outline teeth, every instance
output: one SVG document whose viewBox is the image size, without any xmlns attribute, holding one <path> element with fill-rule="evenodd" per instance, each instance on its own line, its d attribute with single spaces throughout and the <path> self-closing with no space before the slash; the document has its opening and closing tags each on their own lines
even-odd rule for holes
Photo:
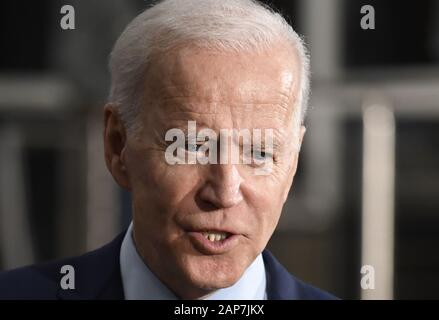
<svg viewBox="0 0 439 320">
<path fill-rule="evenodd" d="M 212 242 L 217 241 L 223 240 L 227 238 L 227 234 L 226 233 L 218 232 L 203 232 L 203 236 L 207 239 Z"/>
</svg>

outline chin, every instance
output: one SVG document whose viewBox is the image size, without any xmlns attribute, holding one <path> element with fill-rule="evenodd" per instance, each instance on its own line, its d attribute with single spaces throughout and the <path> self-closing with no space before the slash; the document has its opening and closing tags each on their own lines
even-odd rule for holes
<svg viewBox="0 0 439 320">
<path fill-rule="evenodd" d="M 227 255 L 200 255 L 188 257 L 184 269 L 190 283 L 195 287 L 203 290 L 207 290 L 211 291 L 232 286 L 234 284 L 239 280 L 247 268 L 250 264 L 249 260 L 244 258 L 241 253 L 239 258 Z"/>
</svg>

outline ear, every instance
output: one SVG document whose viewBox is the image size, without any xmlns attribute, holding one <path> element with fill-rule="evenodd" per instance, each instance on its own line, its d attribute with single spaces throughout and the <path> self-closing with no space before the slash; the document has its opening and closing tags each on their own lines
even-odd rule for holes
<svg viewBox="0 0 439 320">
<path fill-rule="evenodd" d="M 288 175 L 289 175 L 287 188 L 286 189 L 283 195 L 283 202 L 285 203 L 286 200 L 288 196 L 289 191 L 292 185 L 297 169 L 300 152 L 303 140 L 306 130 L 305 126 L 302 125 L 300 128 L 298 143 L 296 150 L 297 150 L 294 155 L 293 162 L 290 167 Z"/>
<path fill-rule="evenodd" d="M 299 139 L 298 151 L 300 151 L 302 144 L 304 136 L 306 132 L 306 127 L 302 125 L 300 129 L 299 138 Z"/>
<path fill-rule="evenodd" d="M 130 190 L 129 176 L 128 175 L 125 162 L 125 156 L 127 144 L 127 137 L 125 128 L 121 120 L 117 109 L 112 104 L 107 104 L 104 108 L 104 135 L 103 133 L 106 166 L 117 183 L 124 188 Z"/>
</svg>

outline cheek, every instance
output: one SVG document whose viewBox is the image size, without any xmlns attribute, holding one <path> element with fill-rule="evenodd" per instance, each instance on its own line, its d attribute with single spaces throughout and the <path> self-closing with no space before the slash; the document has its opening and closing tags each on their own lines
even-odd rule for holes
<svg viewBox="0 0 439 320">
<path fill-rule="evenodd" d="M 147 178 L 149 180 L 150 187 L 155 194 L 154 198 L 161 202 L 163 202 L 166 207 L 184 206 L 185 202 L 193 198 L 198 184 L 199 178 L 194 166 L 182 165 L 170 166 L 166 164 L 159 164 L 157 165 L 152 165 Z"/>
<path fill-rule="evenodd" d="M 254 220 L 257 224 L 256 232 L 254 235 L 259 241 L 264 244 L 268 241 L 274 230 L 279 220 L 282 208 L 282 203 L 280 195 L 283 188 L 281 183 L 276 179 L 267 176 L 267 177 L 258 178 L 253 181 L 251 185 L 251 189 L 248 195 L 249 204 L 255 214 Z"/>
<path fill-rule="evenodd" d="M 163 153 L 155 151 L 148 158 L 135 157 L 131 163 L 130 169 L 130 177 L 133 187 L 133 193 L 139 193 L 140 196 L 146 196 L 151 199 L 165 202 L 169 204 L 175 203 L 179 203 L 185 196 L 193 188 L 196 183 L 196 171 L 192 170 L 193 166 L 179 165 L 169 165 L 165 162 Z"/>
<path fill-rule="evenodd" d="M 139 161 L 136 167 L 133 165 L 137 170 L 133 172 L 132 190 L 133 198 L 134 214 L 146 224 L 154 228 L 159 228 L 164 231 L 161 235 L 175 236 L 179 234 L 180 230 L 176 227 L 175 220 L 181 215 L 193 210 L 195 206 L 194 197 L 198 181 L 198 175 L 194 166 L 182 165 L 171 166 L 165 163 L 158 154 L 141 162 Z"/>
</svg>

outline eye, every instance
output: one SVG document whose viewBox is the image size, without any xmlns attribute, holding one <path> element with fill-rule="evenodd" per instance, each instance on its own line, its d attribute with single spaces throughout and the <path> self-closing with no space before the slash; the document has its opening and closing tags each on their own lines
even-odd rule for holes
<svg viewBox="0 0 439 320">
<path fill-rule="evenodd" d="M 253 163 L 256 165 L 262 165 L 266 163 L 267 162 L 273 161 L 273 154 L 265 151 L 263 150 L 254 150 L 253 153 Z"/>
<path fill-rule="evenodd" d="M 200 147 L 205 143 L 203 142 L 197 142 L 194 144 L 189 143 L 189 142 L 187 139 L 185 142 L 185 150 L 189 152 L 198 152 Z"/>
<path fill-rule="evenodd" d="M 255 160 L 264 160 L 266 159 L 266 155 L 265 151 L 256 151 L 255 153 L 254 151 L 254 156 Z"/>
</svg>

